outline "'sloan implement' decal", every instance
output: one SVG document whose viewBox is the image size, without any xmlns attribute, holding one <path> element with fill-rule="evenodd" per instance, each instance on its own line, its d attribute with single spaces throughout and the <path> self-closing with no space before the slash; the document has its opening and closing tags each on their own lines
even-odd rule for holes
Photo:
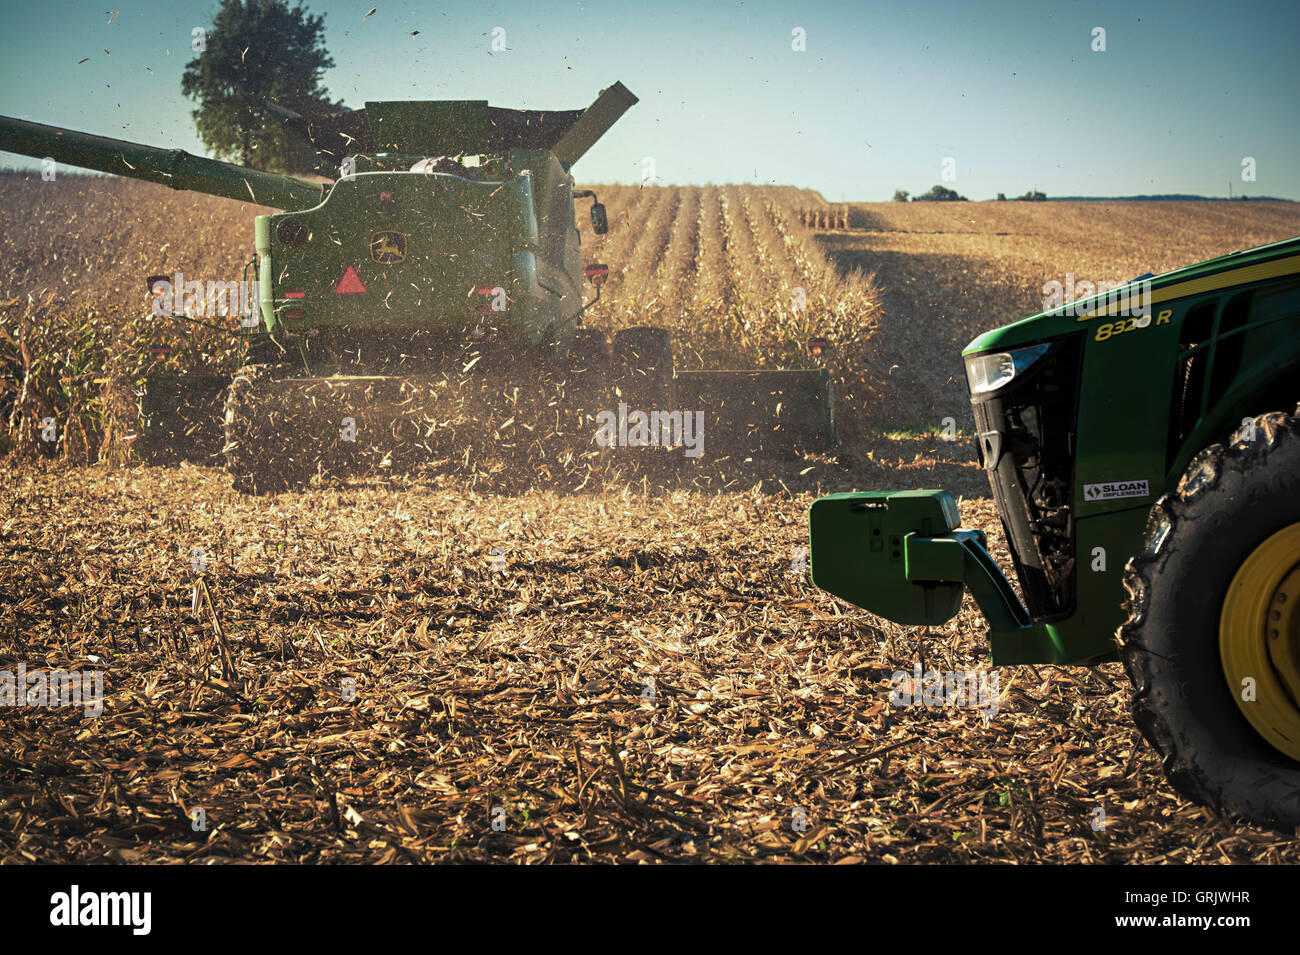
<svg viewBox="0 0 1300 955">
<path fill-rule="evenodd" d="M 1084 485 L 1084 500 L 1088 502 L 1110 500 L 1126 498 L 1140 498 L 1149 496 L 1149 482 L 1145 480 L 1139 481 L 1126 481 L 1092 484 Z"/>
</svg>

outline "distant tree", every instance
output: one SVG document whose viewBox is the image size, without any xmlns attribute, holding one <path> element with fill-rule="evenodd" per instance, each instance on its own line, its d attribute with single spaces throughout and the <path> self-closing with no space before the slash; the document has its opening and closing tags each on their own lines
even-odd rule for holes
<svg viewBox="0 0 1300 955">
<path fill-rule="evenodd" d="M 323 16 L 309 15 L 301 3 L 290 9 L 286 0 L 222 0 L 209 31 L 193 41 L 200 54 L 186 65 L 181 82 L 182 93 L 200 104 L 192 113 L 200 139 L 214 156 L 255 168 L 286 172 L 312 168 L 313 154 L 262 109 L 262 101 L 267 98 L 293 109 L 316 107 L 335 108 L 322 84 L 323 72 L 336 64 L 324 48 Z"/>
<path fill-rule="evenodd" d="M 905 190 L 896 190 L 893 196 L 893 201 L 900 202 L 907 202 L 909 197 L 909 192 Z"/>
<path fill-rule="evenodd" d="M 1048 198 L 1043 192 L 1033 189 L 1020 196 L 1016 197 L 1016 201 L 1044 201 Z"/>
<path fill-rule="evenodd" d="M 963 196 L 959 195 L 956 191 L 937 185 L 936 185 L 927 192 L 913 197 L 911 201 L 969 201 Z"/>
<path fill-rule="evenodd" d="M 996 201 L 1007 201 L 1005 193 L 999 192 L 996 197 Z"/>
</svg>

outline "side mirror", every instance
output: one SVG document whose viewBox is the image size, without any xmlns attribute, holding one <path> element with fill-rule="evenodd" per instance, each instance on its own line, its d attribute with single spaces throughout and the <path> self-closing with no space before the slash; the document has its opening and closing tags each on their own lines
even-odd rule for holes
<svg viewBox="0 0 1300 955">
<path fill-rule="evenodd" d="M 594 202 L 591 207 L 591 220 L 594 233 L 598 235 L 603 235 L 608 233 L 608 224 L 605 206 L 598 202 Z"/>
</svg>

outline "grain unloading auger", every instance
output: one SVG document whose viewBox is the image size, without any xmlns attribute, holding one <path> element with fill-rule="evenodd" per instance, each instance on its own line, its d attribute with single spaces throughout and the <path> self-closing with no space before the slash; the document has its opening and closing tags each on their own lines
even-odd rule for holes
<svg viewBox="0 0 1300 955">
<path fill-rule="evenodd" d="M 151 382 L 143 408 L 147 432 L 163 432 L 171 442 L 204 448 L 199 420 L 222 394 L 223 453 L 238 488 L 257 491 L 286 489 L 315 475 L 403 469 L 428 461 L 474 463 L 478 457 L 557 473 L 648 460 L 820 450 L 836 442 L 829 381 L 826 370 L 675 372 L 671 343 L 663 328 L 621 329 L 610 342 L 602 331 L 582 326 L 584 274 L 599 294 L 607 266 L 582 263 L 574 200 L 590 199 L 593 232 L 607 232 L 606 212 L 591 190 L 576 190 L 570 169 L 637 99 L 617 82 L 584 110 L 536 111 L 493 108 L 484 101 L 370 102 L 363 109 L 302 114 L 268 103 L 266 108 L 313 147 L 322 169 L 338 169 L 334 182 L 317 183 L 161 149 L 0 117 L 0 149 L 288 210 L 255 218 L 258 306 L 253 327 L 237 330 L 246 340 L 245 357 L 232 382 L 212 375 Z M 160 275 L 154 294 L 170 292 Z"/>
</svg>

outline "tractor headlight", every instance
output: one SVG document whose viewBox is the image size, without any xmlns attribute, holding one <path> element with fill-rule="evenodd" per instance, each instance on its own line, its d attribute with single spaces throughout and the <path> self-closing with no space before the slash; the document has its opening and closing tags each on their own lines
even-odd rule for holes
<svg viewBox="0 0 1300 955">
<path fill-rule="evenodd" d="M 970 393 L 973 396 L 994 392 L 1004 387 L 1016 377 L 1022 374 L 1051 348 L 1051 343 L 1042 343 L 1008 351 L 970 356 L 966 359 L 966 370 Z"/>
</svg>

